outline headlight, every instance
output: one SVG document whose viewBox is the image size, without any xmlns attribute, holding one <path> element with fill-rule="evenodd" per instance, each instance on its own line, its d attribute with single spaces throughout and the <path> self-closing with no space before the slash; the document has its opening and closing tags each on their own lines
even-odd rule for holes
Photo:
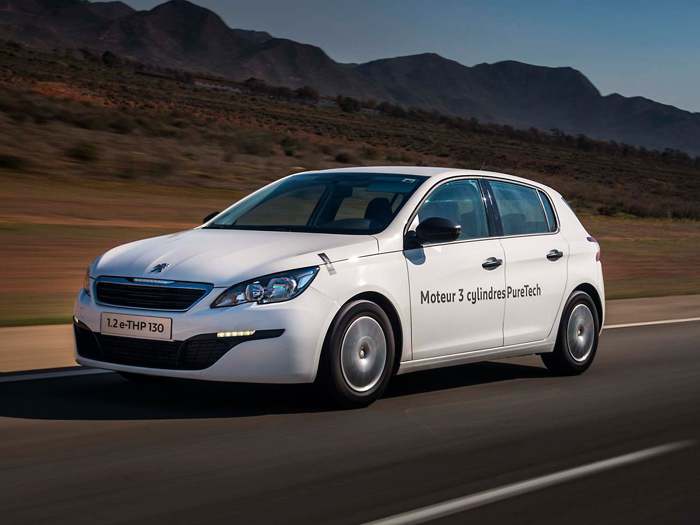
<svg viewBox="0 0 700 525">
<path fill-rule="evenodd" d="M 319 266 L 289 271 L 262 277 L 237 284 L 223 292 L 212 304 L 212 308 L 235 306 L 246 303 L 256 303 L 263 304 L 287 301 L 301 294 L 311 283 L 319 271 Z"/>
<path fill-rule="evenodd" d="M 86 293 L 91 296 L 91 287 L 90 276 L 92 267 L 99 258 L 99 257 L 95 259 L 88 265 L 84 277 L 83 288 Z"/>
<path fill-rule="evenodd" d="M 90 271 L 93 263 L 91 263 L 87 268 L 85 273 L 83 287 L 84 291 L 89 295 L 91 295 L 90 276 Z"/>
</svg>

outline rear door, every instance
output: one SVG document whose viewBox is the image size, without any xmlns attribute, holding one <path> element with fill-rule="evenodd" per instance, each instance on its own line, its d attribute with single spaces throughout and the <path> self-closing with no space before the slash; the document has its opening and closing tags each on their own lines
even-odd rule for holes
<svg viewBox="0 0 700 525">
<path fill-rule="evenodd" d="M 462 226 L 462 235 L 454 242 L 430 244 L 404 251 L 409 275 L 413 349 L 413 359 L 419 359 L 499 347 L 503 345 L 503 325 L 505 277 L 503 263 L 504 252 L 499 239 L 490 236 L 488 219 L 480 182 L 474 179 L 461 179 L 444 183 L 432 192 L 419 208 L 409 230 L 414 230 L 419 222 L 431 217 L 440 217 L 452 220 Z"/>
<path fill-rule="evenodd" d="M 489 180 L 487 184 L 498 219 L 502 245 L 505 255 L 505 268 L 506 292 L 504 322 L 504 346 L 539 341 L 545 339 L 553 328 L 563 297 L 567 280 L 567 259 L 569 255 L 568 245 L 559 230 L 555 214 L 546 194 L 533 187 L 504 181 Z"/>
</svg>

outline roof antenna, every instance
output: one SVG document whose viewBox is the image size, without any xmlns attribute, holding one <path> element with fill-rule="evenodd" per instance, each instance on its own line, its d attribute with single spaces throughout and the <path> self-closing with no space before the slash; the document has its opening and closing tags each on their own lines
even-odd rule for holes
<svg viewBox="0 0 700 525">
<path fill-rule="evenodd" d="M 483 170 L 487 163 L 487 159 L 488 160 L 487 158 L 483 163 L 479 169 L 479 171 Z"/>
</svg>

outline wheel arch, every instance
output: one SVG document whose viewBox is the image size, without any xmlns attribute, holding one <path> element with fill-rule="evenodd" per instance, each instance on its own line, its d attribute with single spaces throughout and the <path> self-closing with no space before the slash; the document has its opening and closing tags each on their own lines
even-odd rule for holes
<svg viewBox="0 0 700 525">
<path fill-rule="evenodd" d="M 359 300 L 368 300 L 378 305 L 385 312 L 389 319 L 391 324 L 395 342 L 395 360 L 393 373 L 395 374 L 399 367 L 402 358 L 404 338 L 403 329 L 400 317 L 397 310 L 391 301 L 384 295 L 377 292 L 367 291 L 356 295 L 349 299 L 345 304 Z"/>
<path fill-rule="evenodd" d="M 577 291 L 582 291 L 586 293 L 590 296 L 594 303 L 597 312 L 601 331 L 603 326 L 604 314 L 602 300 L 598 291 L 592 284 L 588 283 L 582 283 L 572 290 L 572 294 Z"/>
</svg>

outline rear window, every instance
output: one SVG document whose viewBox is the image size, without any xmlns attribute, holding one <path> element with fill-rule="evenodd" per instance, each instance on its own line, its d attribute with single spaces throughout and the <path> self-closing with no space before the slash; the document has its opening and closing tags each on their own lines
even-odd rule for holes
<svg viewBox="0 0 700 525">
<path fill-rule="evenodd" d="M 504 235 L 508 236 L 515 235 L 546 233 L 549 229 L 543 206 L 536 190 L 528 187 L 510 183 L 494 181 L 489 181 L 492 189 L 500 216 Z"/>
</svg>

